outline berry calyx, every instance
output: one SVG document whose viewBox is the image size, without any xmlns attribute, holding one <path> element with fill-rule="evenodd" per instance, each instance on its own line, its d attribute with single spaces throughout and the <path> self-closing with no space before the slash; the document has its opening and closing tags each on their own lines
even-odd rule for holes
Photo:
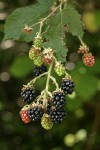
<svg viewBox="0 0 100 150">
<path fill-rule="evenodd" d="M 41 106 L 38 105 L 36 106 L 29 107 L 31 108 L 28 110 L 28 115 L 31 119 L 32 121 L 36 121 L 40 119 L 41 118 L 43 114 L 43 110 Z"/>
<path fill-rule="evenodd" d="M 44 129 L 49 130 L 53 127 L 53 124 L 49 115 L 45 113 L 44 113 L 41 119 L 41 124 Z"/>
<path fill-rule="evenodd" d="M 43 64 L 40 66 L 35 66 L 34 71 L 34 75 L 37 76 L 38 76 L 47 71 L 47 67 Z"/>
<path fill-rule="evenodd" d="M 28 115 L 28 109 L 24 109 L 24 107 L 20 112 L 20 114 L 21 118 L 24 123 L 29 123 L 31 120 L 29 116 Z"/>
<path fill-rule="evenodd" d="M 35 65 L 40 66 L 43 64 L 43 59 L 42 55 L 37 55 L 39 56 L 35 57 L 34 62 Z"/>
<path fill-rule="evenodd" d="M 60 76 L 64 75 L 65 73 L 65 67 L 59 62 L 57 62 L 54 69 L 56 73 Z"/>
<path fill-rule="evenodd" d="M 22 100 L 28 104 L 29 104 L 35 99 L 37 95 L 36 94 L 36 90 L 31 86 L 26 86 L 22 88 L 21 94 Z"/>
<path fill-rule="evenodd" d="M 32 28 L 27 26 L 28 25 L 25 25 L 24 30 L 25 33 L 30 34 L 31 34 L 33 29 Z"/>
<path fill-rule="evenodd" d="M 52 93 L 54 94 L 53 95 L 51 101 L 51 105 L 57 107 L 55 108 L 59 109 L 63 107 L 64 107 L 66 99 L 65 96 L 64 92 L 60 91 L 56 91 Z"/>
<path fill-rule="evenodd" d="M 50 114 L 51 119 L 53 123 L 57 124 L 61 123 L 64 119 L 66 115 L 66 112 L 64 108 L 62 109 L 51 109 Z"/>
<path fill-rule="evenodd" d="M 90 53 L 86 53 L 88 54 L 84 54 L 82 58 L 83 59 L 83 63 L 87 66 L 93 66 L 95 62 L 94 56 Z"/>
<path fill-rule="evenodd" d="M 72 94 L 74 90 L 75 84 L 73 80 L 72 82 L 72 80 L 67 78 L 63 78 L 61 83 L 61 87 L 60 85 L 62 91 L 66 94 Z"/>
<path fill-rule="evenodd" d="M 80 46 L 80 47 L 77 53 L 85 54 L 89 52 L 89 48 L 88 47 L 84 45 L 85 46 Z"/>
</svg>

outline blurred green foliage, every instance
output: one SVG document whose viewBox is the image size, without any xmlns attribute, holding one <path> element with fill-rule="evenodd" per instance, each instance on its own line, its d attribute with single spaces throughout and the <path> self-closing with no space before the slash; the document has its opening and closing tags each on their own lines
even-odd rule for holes
<svg viewBox="0 0 100 150">
<path fill-rule="evenodd" d="M 99 0 L 80 0 L 72 1 L 73 5 L 80 11 L 83 17 L 84 21 L 86 25 L 85 30 L 84 40 L 90 48 L 96 59 L 95 65 L 89 68 L 84 66 L 81 59 L 76 52 L 79 47 L 79 42 L 77 38 L 70 35 L 66 36 L 66 41 L 69 50 L 67 58 L 67 64 L 65 65 L 71 64 L 72 68 L 69 72 L 76 83 L 76 89 L 75 93 L 71 96 L 67 97 L 67 102 L 66 106 L 67 112 L 67 116 L 64 122 L 60 125 L 55 125 L 50 131 L 46 131 L 41 127 L 40 122 L 33 123 L 26 125 L 22 123 L 19 114 L 20 109 L 23 105 L 20 98 L 20 90 L 23 84 L 25 84 L 32 79 L 33 75 L 33 65 L 31 61 L 27 58 L 29 48 L 31 47 L 31 43 L 19 42 L 10 40 L 6 41 L 2 41 L 4 34 L 4 26 L 6 17 L 15 9 L 21 7 L 35 3 L 35 0 L 20 0 L 18 1 L 4 0 L 0 2 L 0 58 L 0 120 L 0 149 L 5 150 L 61 150 L 100 150 L 100 127 L 99 129 L 100 121 L 100 31 L 100 12 L 99 7 L 100 5 Z M 41 86 L 39 83 L 37 87 L 40 91 L 43 84 L 44 87 L 45 79 L 41 79 Z M 59 78 L 56 79 L 59 81 Z"/>
</svg>

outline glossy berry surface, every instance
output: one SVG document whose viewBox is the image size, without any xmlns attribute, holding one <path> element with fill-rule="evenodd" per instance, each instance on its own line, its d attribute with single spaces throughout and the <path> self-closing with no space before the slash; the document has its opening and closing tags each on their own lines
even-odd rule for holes
<svg viewBox="0 0 100 150">
<path fill-rule="evenodd" d="M 51 100 L 51 105 L 56 107 L 57 109 L 61 108 L 65 105 L 66 97 L 65 99 L 65 94 L 62 92 L 55 92 L 54 91 L 53 96 Z"/>
<path fill-rule="evenodd" d="M 73 81 L 69 79 L 63 79 L 61 83 L 61 90 L 66 94 L 72 94 L 74 90 L 75 85 L 74 81 Z"/>
<path fill-rule="evenodd" d="M 38 76 L 43 73 L 47 71 L 47 67 L 43 64 L 40 66 L 35 66 L 34 71 L 34 75 L 37 76 Z"/>
<path fill-rule="evenodd" d="M 52 122 L 57 124 L 61 123 L 64 119 L 66 115 L 66 113 L 65 109 L 51 109 L 50 114 L 50 115 Z"/>
<path fill-rule="evenodd" d="M 28 115 L 31 119 L 32 121 L 36 121 L 40 119 L 42 117 L 43 113 L 43 111 L 41 107 L 36 106 L 34 107 L 29 109 L 28 111 Z"/>
<path fill-rule="evenodd" d="M 28 110 L 21 110 L 20 113 L 21 118 L 24 123 L 29 123 L 31 120 L 29 116 L 28 115 Z"/>
<path fill-rule="evenodd" d="M 83 63 L 87 66 L 93 66 L 95 62 L 94 57 L 91 53 L 87 53 L 89 54 L 86 54 L 82 57 L 83 61 Z"/>
<path fill-rule="evenodd" d="M 34 89 L 31 87 L 24 87 L 21 92 L 21 94 L 22 100 L 28 104 L 30 104 L 36 97 L 37 96 L 36 93 L 35 89 Z"/>
</svg>

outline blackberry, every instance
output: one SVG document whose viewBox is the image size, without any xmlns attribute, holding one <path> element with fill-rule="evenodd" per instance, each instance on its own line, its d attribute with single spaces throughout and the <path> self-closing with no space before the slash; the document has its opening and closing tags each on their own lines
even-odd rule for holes
<svg viewBox="0 0 100 150">
<path fill-rule="evenodd" d="M 66 113 L 65 109 L 51 109 L 50 114 L 51 120 L 52 122 L 57 124 L 61 123 L 64 119 L 66 115 Z"/>
<path fill-rule="evenodd" d="M 38 76 L 43 73 L 47 71 L 47 67 L 43 64 L 40 66 L 35 66 L 34 71 L 34 75 L 37 76 Z"/>
<path fill-rule="evenodd" d="M 47 112 L 49 115 L 51 108 L 51 102 L 49 100 L 48 102 L 46 110 L 46 114 Z"/>
<path fill-rule="evenodd" d="M 22 88 L 21 94 L 22 100 L 28 104 L 30 104 L 33 100 L 34 99 L 36 98 L 37 94 L 36 95 L 36 90 L 32 88 L 34 87 L 29 86 L 27 87 Z"/>
<path fill-rule="evenodd" d="M 57 91 L 59 92 L 55 92 L 54 91 L 53 96 L 51 100 L 51 104 L 52 106 L 56 106 L 57 110 L 58 109 L 64 106 L 65 104 L 65 100 L 66 102 L 65 94 L 61 91 Z"/>
<path fill-rule="evenodd" d="M 42 107 L 36 106 L 35 107 L 31 107 L 28 111 L 28 115 L 31 119 L 32 121 L 36 121 L 40 119 L 42 117 L 43 113 Z"/>
<path fill-rule="evenodd" d="M 66 94 L 72 94 L 74 90 L 75 85 L 74 81 L 73 81 L 69 79 L 63 79 L 61 83 L 61 90 Z"/>
</svg>

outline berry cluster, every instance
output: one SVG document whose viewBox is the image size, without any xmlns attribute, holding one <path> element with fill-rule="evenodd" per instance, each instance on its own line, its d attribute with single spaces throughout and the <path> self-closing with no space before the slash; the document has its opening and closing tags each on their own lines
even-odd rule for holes
<svg viewBox="0 0 100 150">
<path fill-rule="evenodd" d="M 28 104 L 21 109 L 20 114 L 21 118 L 24 123 L 28 123 L 31 121 L 35 122 L 33 121 L 41 120 L 41 124 L 44 129 L 48 130 L 52 128 L 53 124 L 57 124 L 62 123 L 66 115 L 66 98 L 68 94 L 72 94 L 74 92 L 75 84 L 72 80 L 71 78 L 66 71 L 64 64 L 57 60 L 56 56 L 54 55 L 53 51 L 50 47 L 48 48 L 43 48 L 43 41 L 42 39 L 38 34 L 29 52 L 29 58 L 33 61 L 35 65 L 34 70 L 34 77 L 27 85 L 23 86 L 21 93 L 22 100 L 26 103 Z M 93 66 L 94 62 L 94 58 L 87 47 L 83 47 L 81 46 L 78 52 L 83 54 L 83 61 L 85 65 L 89 66 Z M 42 90 L 40 95 L 37 95 L 37 93 L 34 87 L 36 86 L 35 82 L 42 77 L 44 77 L 45 74 L 46 78 L 46 85 L 44 90 Z M 51 76 L 53 71 L 62 79 L 60 85 L 57 83 L 55 75 Z M 54 91 L 51 90 L 51 84 L 49 83 L 53 83 L 55 87 L 56 87 Z"/>
<path fill-rule="evenodd" d="M 55 3 L 54 5 L 51 9 L 51 13 L 46 17 L 41 19 L 37 22 L 29 27 L 25 24 L 24 32 L 29 33 L 27 34 L 32 33 L 33 29 L 34 26 L 39 25 L 39 30 L 36 34 L 36 36 L 33 41 L 32 45 L 29 51 L 29 57 L 34 64 L 34 78 L 26 85 L 24 85 L 21 91 L 21 95 L 23 102 L 24 102 L 29 105 L 26 105 L 21 109 L 20 114 L 21 118 L 24 123 L 28 123 L 31 121 L 35 122 L 33 121 L 41 120 L 41 126 L 47 130 L 48 130 L 52 128 L 53 124 L 57 124 L 62 123 L 66 115 L 66 99 L 68 95 L 68 94 L 72 94 L 74 92 L 75 84 L 74 82 L 66 71 L 65 64 L 65 63 L 60 62 L 62 61 L 64 56 L 59 57 L 60 53 L 58 49 L 56 47 L 57 43 L 53 46 L 54 40 L 52 43 L 50 39 L 45 38 L 44 41 L 41 35 L 45 35 L 43 34 L 48 32 L 47 31 L 50 26 L 49 25 L 46 31 L 42 33 L 44 23 L 48 23 L 48 19 L 58 11 L 60 6 L 60 14 L 63 8 L 62 6 L 66 4 L 67 0 L 59 0 L 59 6 L 55 7 Z M 93 66 L 95 61 L 93 56 L 89 51 L 89 49 L 85 44 L 80 37 L 79 35 L 78 37 L 82 46 L 80 46 L 78 53 L 80 53 L 84 56 L 82 56 L 83 62 L 86 66 Z M 41 92 L 39 96 L 36 91 L 36 87 L 40 87 L 41 85 Z M 66 36 L 62 35 L 63 36 L 58 38 L 61 39 L 62 47 L 67 44 L 63 44 L 63 38 Z M 39 78 L 43 77 L 41 81 L 43 81 L 43 86 L 42 84 L 38 85 L 40 83 L 35 81 L 41 79 Z M 64 27 L 64 30 L 68 31 L 67 25 L 65 23 Z M 43 47 L 48 45 L 46 44 L 50 42 L 51 47 L 45 47 Z M 59 78 L 61 78 L 61 83 L 60 84 L 56 81 L 59 80 L 60 82 Z M 51 48 L 52 47 L 54 47 L 54 50 Z M 45 87 L 43 90 L 44 85 L 45 83 Z"/>
<path fill-rule="evenodd" d="M 83 62 L 86 66 L 93 66 L 95 62 L 94 55 L 93 57 L 92 53 L 89 53 L 89 48 L 86 46 L 80 46 L 79 51 L 78 49 L 78 53 L 82 53 L 83 54 L 82 58 Z"/>
<path fill-rule="evenodd" d="M 48 130 L 52 128 L 53 124 L 57 124 L 62 123 L 66 115 L 66 109 L 65 111 L 66 103 L 66 94 L 72 94 L 72 92 L 74 91 L 75 83 L 65 75 L 67 74 L 64 66 L 61 62 L 58 61 L 54 55 L 53 51 L 50 47 L 46 49 L 45 50 L 42 46 L 44 45 L 42 43 L 43 41 L 41 37 L 37 36 L 35 39 L 33 44 L 29 52 L 29 58 L 33 61 L 36 66 L 34 68 L 34 78 L 26 85 L 22 88 L 21 95 L 23 101 L 28 104 L 21 109 L 20 114 L 21 118 L 24 123 L 29 123 L 30 121 L 34 121 L 33 122 L 38 120 L 41 119 L 41 123 L 42 127 Z M 40 95 L 37 95 L 37 93 L 34 87 L 34 84 L 36 80 L 45 75 L 47 75 L 47 78 L 46 87 L 43 91 L 42 90 Z M 62 80 L 61 85 L 58 84 L 55 77 L 51 75 L 51 74 L 53 70 L 55 71 L 58 76 L 65 76 Z M 56 88 L 56 90 L 51 92 L 49 90 L 50 79 L 53 82 Z M 45 65 L 49 65 L 48 67 Z"/>
</svg>

